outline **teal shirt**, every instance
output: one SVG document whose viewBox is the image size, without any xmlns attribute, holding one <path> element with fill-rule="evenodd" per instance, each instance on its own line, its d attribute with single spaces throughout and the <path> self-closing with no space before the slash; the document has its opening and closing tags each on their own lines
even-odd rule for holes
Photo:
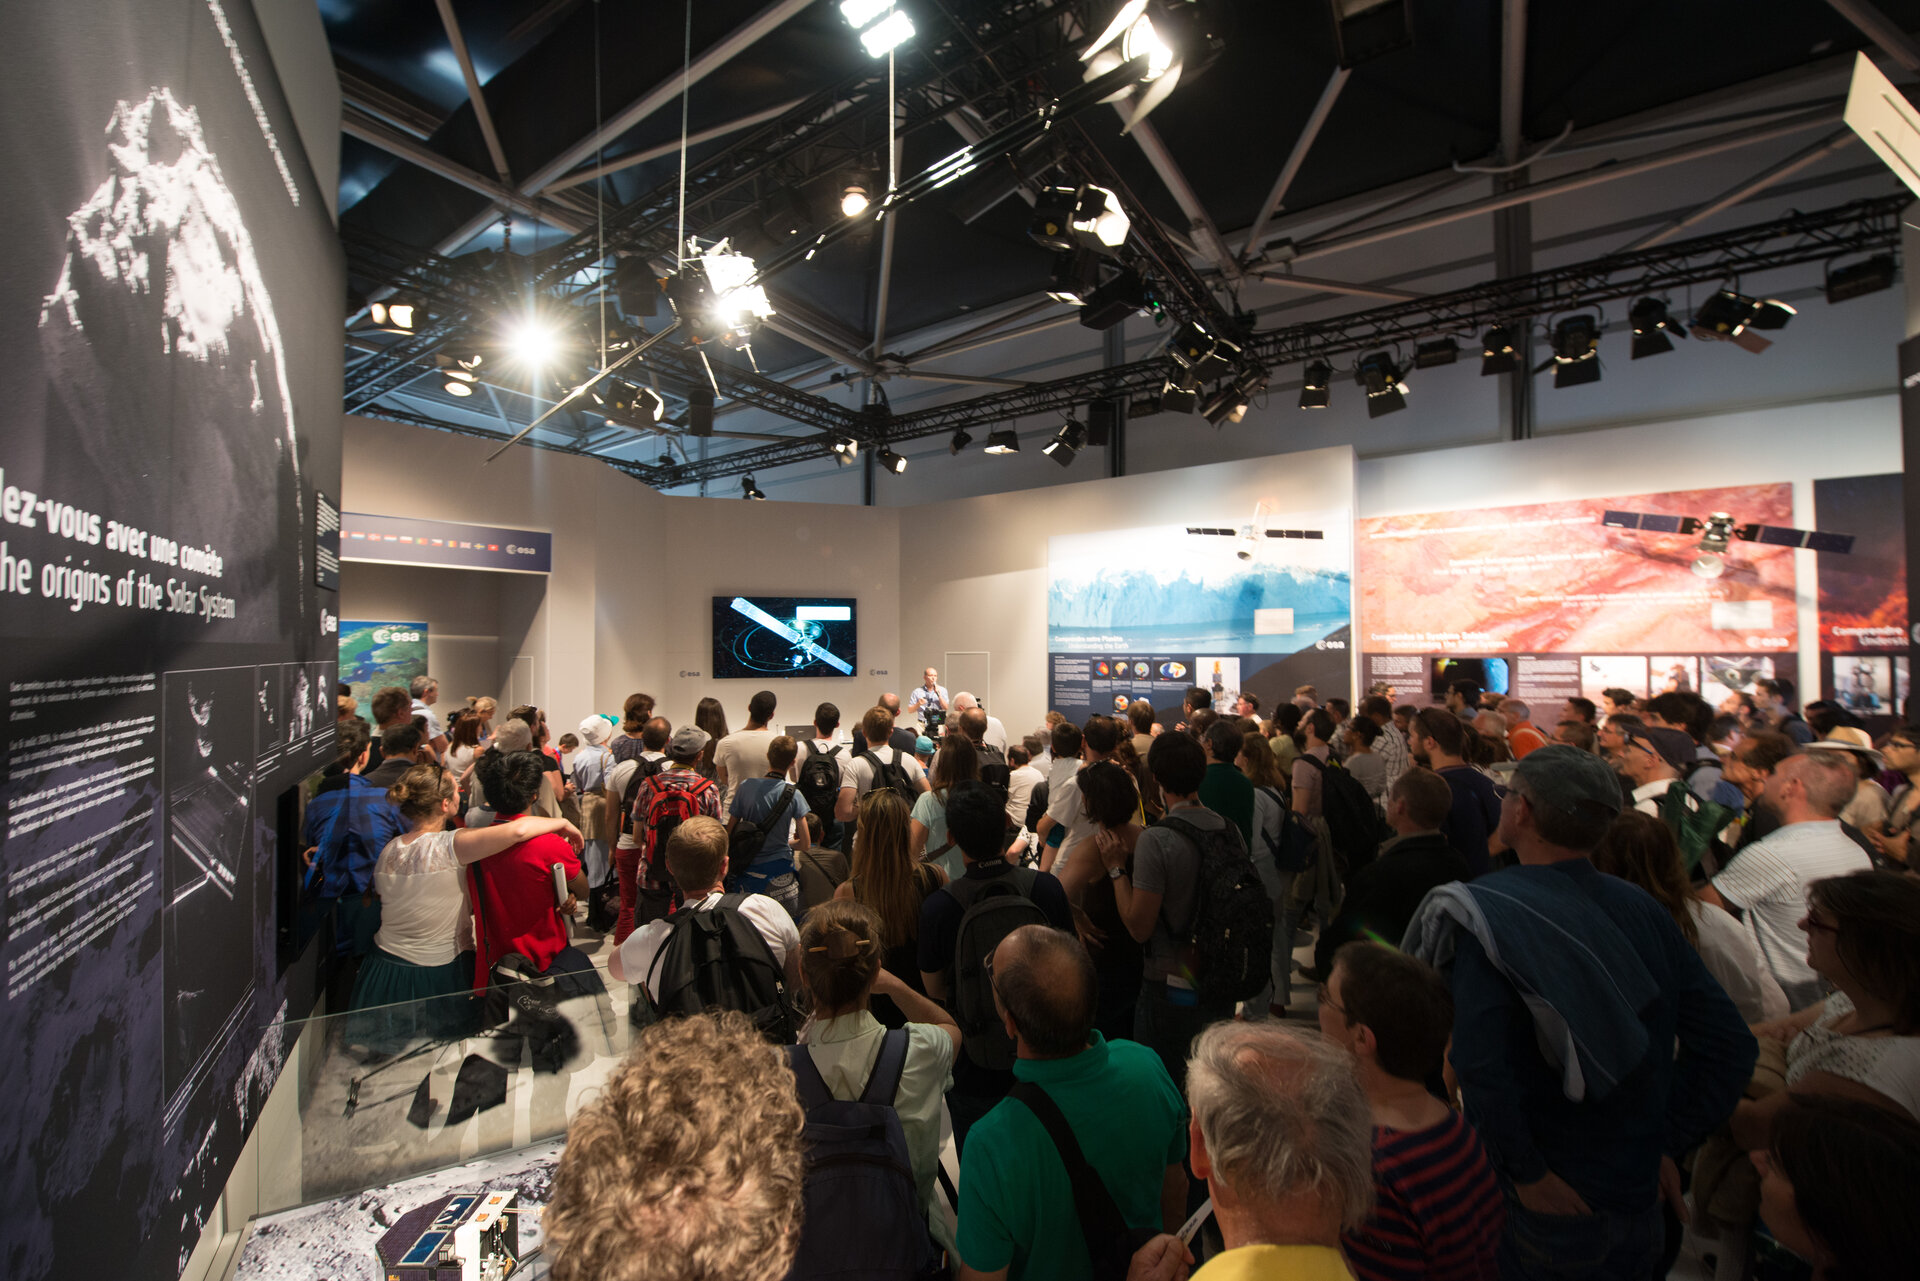
<svg viewBox="0 0 1920 1281">
<path fill-rule="evenodd" d="M 1092 1271 L 1067 1175 L 1048 1133 L 1023 1103 L 1005 1098 L 969 1131 L 962 1161 L 957 1243 L 960 1258 L 975 1271 L 1009 1270 L 1009 1281 L 1090 1281 Z M 1155 1052 L 1126 1039 L 1108 1042 L 1096 1030 L 1086 1051 L 1065 1060 L 1016 1060 L 1014 1076 L 1045 1088 L 1070 1124 L 1090 1165 L 1100 1173 L 1130 1227 L 1163 1229 L 1160 1201 L 1165 1169 L 1185 1159 L 1187 1138 L 1184 1102 Z"/>
<path fill-rule="evenodd" d="M 1235 765 L 1217 762 L 1208 765 L 1198 792 L 1200 804 L 1222 816 L 1239 829 L 1249 850 L 1253 849 L 1254 789 L 1252 783 Z"/>
</svg>

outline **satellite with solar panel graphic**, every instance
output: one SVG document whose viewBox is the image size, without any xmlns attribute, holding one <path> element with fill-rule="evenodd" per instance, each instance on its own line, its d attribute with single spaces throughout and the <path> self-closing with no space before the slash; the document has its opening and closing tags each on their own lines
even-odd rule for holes
<svg viewBox="0 0 1920 1281">
<path fill-rule="evenodd" d="M 435 1200 L 401 1217 L 375 1246 L 387 1281 L 506 1281 L 520 1264 L 515 1193 L 511 1189 L 491 1192 L 463 1191 Z"/>
<path fill-rule="evenodd" d="M 1704 519 L 1663 514 L 1605 510 L 1601 523 L 1606 527 L 1642 532 L 1701 536 L 1698 544 L 1699 556 L 1692 562 L 1692 573 L 1704 578 L 1719 578 L 1726 570 L 1725 556 L 1734 540 L 1766 546 L 1797 548 L 1836 554 L 1851 553 L 1855 535 L 1806 530 L 1755 523 L 1736 524 L 1732 514 L 1716 511 Z"/>
</svg>

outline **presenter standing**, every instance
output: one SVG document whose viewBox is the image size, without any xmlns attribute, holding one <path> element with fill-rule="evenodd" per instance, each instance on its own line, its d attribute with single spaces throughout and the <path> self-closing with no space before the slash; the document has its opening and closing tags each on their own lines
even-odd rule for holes
<svg viewBox="0 0 1920 1281">
<path fill-rule="evenodd" d="M 936 712 L 940 714 L 936 721 L 943 720 L 950 702 L 947 690 L 938 683 L 938 671 L 929 666 L 923 672 L 923 685 L 913 690 L 907 700 L 908 710 L 918 715 L 923 726 L 929 723 L 929 712 Z"/>
</svg>

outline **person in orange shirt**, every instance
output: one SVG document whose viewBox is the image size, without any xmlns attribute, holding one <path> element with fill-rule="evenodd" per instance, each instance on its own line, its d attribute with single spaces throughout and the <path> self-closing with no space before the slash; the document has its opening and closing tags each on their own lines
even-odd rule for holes
<svg viewBox="0 0 1920 1281">
<path fill-rule="evenodd" d="M 1525 702 L 1511 697 L 1502 701 L 1499 710 L 1507 725 L 1507 743 L 1515 761 L 1522 760 L 1531 752 L 1548 743 L 1547 736 L 1529 722 L 1530 708 Z"/>
</svg>

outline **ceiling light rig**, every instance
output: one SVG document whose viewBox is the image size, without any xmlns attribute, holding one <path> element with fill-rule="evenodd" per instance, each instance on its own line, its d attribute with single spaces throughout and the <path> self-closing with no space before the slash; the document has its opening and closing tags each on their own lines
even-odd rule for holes
<svg viewBox="0 0 1920 1281">
<path fill-rule="evenodd" d="M 765 501 L 767 497 L 755 484 L 753 478 L 750 474 L 742 477 L 741 487 L 743 499 L 751 501 Z"/>
<path fill-rule="evenodd" d="M 1301 409 L 1325 409 L 1330 407 L 1332 370 L 1330 364 L 1324 360 L 1315 360 L 1307 364 L 1303 371 L 1302 388 L 1299 403 Z"/>
<path fill-rule="evenodd" d="M 849 218 L 857 218 L 866 213 L 871 203 L 871 181 L 863 177 L 848 179 L 843 189 L 840 201 L 840 208 L 843 216 Z"/>
<path fill-rule="evenodd" d="M 1392 353 L 1383 350 L 1367 354 L 1359 362 L 1355 375 L 1355 382 L 1366 390 L 1369 418 L 1375 418 L 1404 409 L 1406 405 L 1405 397 L 1409 389 L 1404 381 L 1404 376 Z"/>
<path fill-rule="evenodd" d="M 876 456 L 878 464 L 884 469 L 896 475 L 904 473 L 908 465 L 908 460 L 884 444 Z"/>
<path fill-rule="evenodd" d="M 1489 329 L 1482 339 L 1482 355 L 1481 376 L 1487 376 L 1509 373 L 1518 368 L 1519 361 L 1515 331 L 1513 327 L 1504 325 Z"/>
<path fill-rule="evenodd" d="M 664 281 L 664 291 L 686 333 L 688 342 L 697 345 L 711 340 L 736 350 L 749 349 L 752 335 L 760 322 L 775 315 L 752 259 L 732 250 L 726 238 L 702 250 L 690 237 L 690 253 L 679 269 Z"/>
<path fill-rule="evenodd" d="M 841 0 L 840 9 L 844 17 L 860 34 L 861 42 L 871 57 L 882 57 L 915 35 L 916 31 L 909 15 L 897 6 L 894 0 Z"/>
<path fill-rule="evenodd" d="M 990 455 L 1008 455 L 1020 452 L 1020 448 L 1017 431 L 1011 427 L 989 431 L 983 452 Z"/>
<path fill-rule="evenodd" d="M 1207 27 L 1201 5 L 1195 0 L 1127 0 L 1095 42 L 1081 56 L 1087 67 L 1084 77 L 1089 82 L 1139 58 L 1145 61 L 1140 80 L 1146 87 L 1134 104 L 1121 132 L 1128 133 L 1173 92 L 1183 77 L 1197 74 L 1219 55 L 1223 44 Z M 1124 97 L 1131 89 L 1123 89 L 1112 98 Z"/>
<path fill-rule="evenodd" d="M 478 372 L 484 361 L 484 355 L 477 350 L 466 353 L 441 353 L 436 355 L 435 360 L 442 373 L 442 390 L 448 395 L 463 399 L 471 396 L 478 381 Z"/>
<path fill-rule="evenodd" d="M 848 436 L 835 436 L 832 441 L 831 448 L 836 464 L 843 466 L 851 465 L 858 460 L 860 446 L 857 440 Z"/>
<path fill-rule="evenodd" d="M 1667 300 L 1651 297 L 1642 297 L 1634 302 L 1628 314 L 1633 334 L 1630 359 L 1636 360 L 1673 351 L 1672 339 L 1685 339 L 1687 335 L 1683 326 L 1670 315 Z"/>
<path fill-rule="evenodd" d="M 1757 299 L 1723 287 L 1696 310 L 1691 327 L 1693 335 L 1699 338 L 1731 342 L 1757 354 L 1771 345 L 1771 341 L 1752 331 L 1783 329 L 1797 312 L 1791 305 L 1776 299 Z"/>
<path fill-rule="evenodd" d="M 1217 390 L 1202 408 L 1202 416 L 1216 428 L 1230 421 L 1236 423 L 1243 421 L 1253 399 L 1265 391 L 1269 381 L 1267 371 L 1256 366 L 1248 368 L 1230 383 Z"/>
<path fill-rule="evenodd" d="M 1068 418 L 1051 441 L 1043 447 L 1042 452 L 1062 467 L 1070 466 L 1074 459 L 1087 444 L 1087 428 L 1079 420 Z"/>
<path fill-rule="evenodd" d="M 956 429 L 950 441 L 950 454 L 957 456 L 967 448 L 972 442 L 973 438 L 963 426 Z"/>
<path fill-rule="evenodd" d="M 1602 325 L 1602 319 L 1595 314 L 1583 313 L 1564 318 L 1553 327 L 1551 342 L 1553 354 L 1533 371 L 1537 373 L 1552 368 L 1556 390 L 1593 383 L 1601 379 L 1601 369 L 1597 351 Z"/>
</svg>

